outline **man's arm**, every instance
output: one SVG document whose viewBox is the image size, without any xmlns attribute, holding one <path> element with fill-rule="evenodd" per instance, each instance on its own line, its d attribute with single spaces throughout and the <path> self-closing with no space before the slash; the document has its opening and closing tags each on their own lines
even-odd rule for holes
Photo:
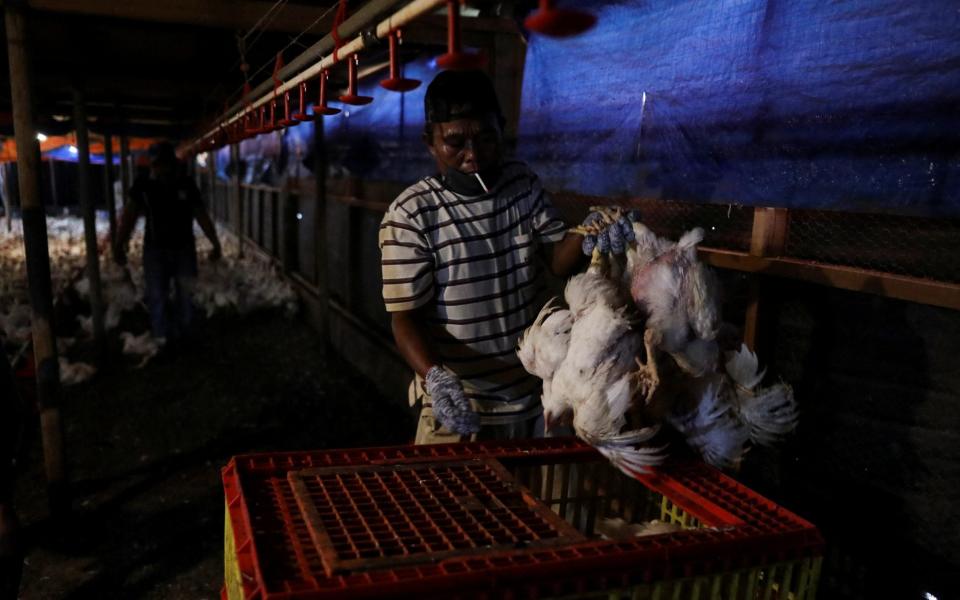
<svg viewBox="0 0 960 600">
<path fill-rule="evenodd" d="M 123 209 L 116 237 L 115 246 L 113 249 L 114 255 L 114 260 L 122 264 L 125 262 L 126 258 L 127 245 L 135 227 L 139 216 L 139 211 L 138 204 L 130 201 Z"/>
<path fill-rule="evenodd" d="M 194 215 L 201 229 L 213 246 L 212 257 L 214 259 L 219 258 L 222 253 L 221 246 L 217 234 L 215 226 L 205 208 L 201 204 L 194 210 Z"/>
<path fill-rule="evenodd" d="M 440 364 L 438 357 L 429 344 L 422 313 L 419 310 L 392 312 L 392 329 L 395 341 L 401 354 L 412 369 L 421 377 L 425 377 L 430 368 Z"/>
<path fill-rule="evenodd" d="M 582 251 L 583 236 L 576 233 L 567 232 L 561 241 L 551 244 L 542 245 L 546 265 L 552 274 L 559 277 L 568 277 L 580 269 L 586 258 Z"/>
</svg>

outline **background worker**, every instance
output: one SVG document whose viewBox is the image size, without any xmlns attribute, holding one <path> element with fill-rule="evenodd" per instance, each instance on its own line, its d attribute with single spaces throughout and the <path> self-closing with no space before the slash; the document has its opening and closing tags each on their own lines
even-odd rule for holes
<svg viewBox="0 0 960 600">
<path fill-rule="evenodd" d="M 192 291 L 198 270 L 193 225 L 194 218 L 213 245 L 210 260 L 218 260 L 222 253 L 214 224 L 203 206 L 199 191 L 193 181 L 182 172 L 172 145 L 168 143 L 160 143 L 150 148 L 150 169 L 147 175 L 138 177 L 131 188 L 129 203 L 124 209 L 118 232 L 114 257 L 118 264 L 125 265 L 127 245 L 140 215 L 146 218 L 143 253 L 143 269 L 153 337 L 168 343 L 175 341 L 188 333 L 193 319 Z M 174 303 L 168 303 L 172 282 L 174 291 Z"/>
<path fill-rule="evenodd" d="M 538 178 L 523 163 L 503 160 L 503 117 L 491 81 L 481 71 L 449 71 L 438 74 L 426 91 L 424 140 L 438 170 L 406 189 L 388 208 L 380 228 L 384 301 L 398 348 L 417 376 L 411 386 L 411 402 L 422 401 L 416 443 L 455 442 L 469 435 L 476 439 L 527 437 L 542 431 L 540 380 L 527 374 L 516 356 L 517 337 L 532 323 L 542 304 L 544 285 L 542 264 L 555 275 L 568 276 L 582 264 L 582 236 L 570 233 L 542 188 Z"/>
</svg>

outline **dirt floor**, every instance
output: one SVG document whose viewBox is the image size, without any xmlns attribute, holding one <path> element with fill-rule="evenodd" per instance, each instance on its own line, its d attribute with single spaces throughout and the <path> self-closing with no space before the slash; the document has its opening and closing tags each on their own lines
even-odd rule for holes
<svg viewBox="0 0 960 600">
<path fill-rule="evenodd" d="M 202 326 L 200 339 L 177 355 L 136 370 L 128 363 L 103 372 L 92 381 L 67 389 L 62 412 L 73 493 L 73 512 L 65 522 L 55 523 L 48 517 L 39 438 L 34 433 L 27 462 L 18 480 L 17 507 L 28 546 L 21 599 L 88 598 L 218 598 L 223 575 L 223 501 L 219 470 L 233 454 L 250 452 L 405 443 L 412 436 L 413 420 L 406 407 L 386 402 L 367 381 L 336 355 L 327 355 L 312 330 L 300 320 L 271 312 L 242 317 L 220 317 Z"/>
</svg>

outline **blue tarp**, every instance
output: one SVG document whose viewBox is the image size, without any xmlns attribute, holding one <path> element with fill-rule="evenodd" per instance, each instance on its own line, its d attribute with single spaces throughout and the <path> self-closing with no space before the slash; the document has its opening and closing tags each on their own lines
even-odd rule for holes
<svg viewBox="0 0 960 600">
<path fill-rule="evenodd" d="M 955 0 L 914 3 L 890 0 L 741 0 L 720 2 L 649 0 L 642 2 L 579 2 L 577 6 L 598 14 L 598 26 L 583 36 L 562 40 L 531 36 L 524 76 L 519 150 L 551 188 L 605 196 L 641 196 L 670 200 L 930 214 L 960 214 L 960 114 L 960 11 Z"/>
<path fill-rule="evenodd" d="M 815 208 L 935 215 L 960 215 L 960 11 L 955 0 L 933 0 L 917 3 L 888 0 L 727 0 L 723 1 L 657 0 L 617 2 L 595 0 L 576 4 L 598 15 L 598 26 L 580 37 L 559 40 L 530 35 L 523 83 L 518 154 L 538 172 L 549 188 L 610 197 L 631 196 L 677 201 Z M 422 59 L 405 65 L 407 76 L 423 80 L 422 87 L 402 95 L 379 88 L 377 75 L 363 82 L 359 92 L 376 97 L 371 105 L 354 107 L 331 103 L 345 111 L 324 119 L 328 158 L 333 172 L 373 179 L 412 182 L 434 169 L 421 141 L 423 93 L 437 71 L 432 60 Z M 304 124 L 287 132 L 283 149 L 250 147 L 243 156 L 278 155 L 283 169 L 296 169 L 309 150 L 313 124 Z"/>
</svg>

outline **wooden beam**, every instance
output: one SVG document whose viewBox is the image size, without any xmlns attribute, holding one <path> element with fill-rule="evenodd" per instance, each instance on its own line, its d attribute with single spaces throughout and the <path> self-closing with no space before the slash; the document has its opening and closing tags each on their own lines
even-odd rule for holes
<svg viewBox="0 0 960 600">
<path fill-rule="evenodd" d="M 96 227 L 96 215 L 91 192 L 90 173 L 89 139 L 83 92 L 77 88 L 74 94 L 74 123 L 77 139 L 78 162 L 77 181 L 77 192 L 82 212 L 86 255 L 86 263 L 85 270 L 88 283 L 95 348 L 95 359 L 98 366 L 103 367 L 106 347 L 103 299 L 99 266 L 99 256 Z"/>
<path fill-rule="evenodd" d="M 51 512 L 60 515 L 68 511 L 70 505 L 59 404 L 62 393 L 57 350 L 53 334 L 53 297 L 45 215 L 39 193 L 40 174 L 39 169 L 40 155 L 33 118 L 31 78 L 29 63 L 30 50 L 28 46 L 26 14 L 18 3 L 6 2 L 4 6 L 13 115 L 16 143 L 19 150 L 17 159 L 19 188 L 28 281 L 32 314 L 31 323 L 34 361 L 36 366 L 37 394 L 45 468 Z"/>
<path fill-rule="evenodd" d="M 754 276 L 749 283 L 748 299 L 743 330 L 743 340 L 749 348 L 758 353 L 773 346 L 773 340 L 770 334 L 775 313 L 769 293 L 765 292 L 766 283 Z M 787 210 L 782 208 L 756 207 L 754 213 L 750 252 L 751 256 L 781 256 L 785 248 L 788 218 Z"/>
<path fill-rule="evenodd" d="M 194 25 L 199 27 L 220 28 L 247 31 L 260 21 L 274 3 L 244 0 L 125 0 L 121 2 L 114 0 L 30 0 L 29 5 L 33 10 L 97 17 L 104 17 L 147 22 Z M 316 35 L 327 33 L 331 28 L 335 11 L 331 11 L 321 20 L 311 26 L 329 6 L 314 7 L 287 3 L 258 26 L 261 30 L 289 33 L 299 33 L 305 30 Z"/>
<path fill-rule="evenodd" d="M 107 209 L 109 224 L 109 237 L 111 249 L 115 247 L 116 237 L 116 211 L 113 178 L 113 157 L 112 136 L 108 133 L 104 135 L 104 197 L 107 204 Z"/>
<path fill-rule="evenodd" d="M 721 249 L 700 247 L 700 258 L 710 265 L 720 268 L 800 280 L 820 285 L 853 291 L 869 293 L 902 300 L 960 310 L 960 284 L 942 282 L 851 267 L 823 264 L 805 260 L 780 257 L 755 257 L 743 252 Z"/>
</svg>

